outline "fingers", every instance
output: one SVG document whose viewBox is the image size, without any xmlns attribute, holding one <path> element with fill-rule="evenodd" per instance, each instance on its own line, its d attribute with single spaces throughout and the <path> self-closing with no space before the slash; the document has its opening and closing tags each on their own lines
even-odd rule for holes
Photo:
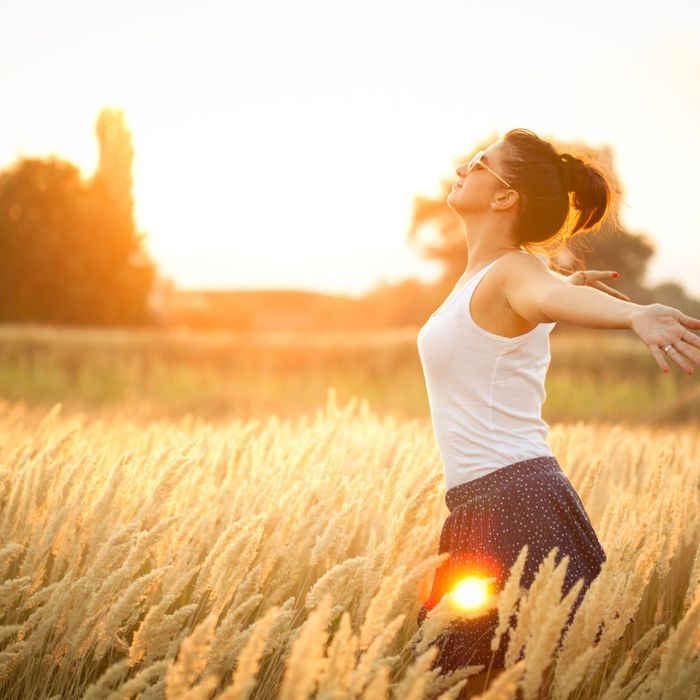
<svg viewBox="0 0 700 700">
<path fill-rule="evenodd" d="M 611 295 L 626 301 L 631 301 L 630 297 L 627 295 L 613 288 L 608 287 L 609 292 Z"/>
<path fill-rule="evenodd" d="M 687 330 L 681 338 L 683 341 L 696 347 L 700 348 L 700 337 L 693 333 L 688 331 Z"/>
<path fill-rule="evenodd" d="M 616 297 L 626 301 L 631 301 L 630 297 L 627 295 L 623 293 L 618 290 L 615 290 L 611 288 L 609 288 L 609 294 Z"/>
<path fill-rule="evenodd" d="M 694 371 L 692 367 L 685 359 L 685 355 L 679 348 L 674 346 L 668 349 L 666 356 L 670 359 L 676 362 L 687 374 L 692 375 Z"/>
<path fill-rule="evenodd" d="M 682 339 L 673 344 L 676 350 L 686 358 L 687 358 L 699 366 L 700 366 L 700 357 L 689 344 L 685 343 L 683 339 Z M 669 349 L 669 352 L 672 353 L 674 349 Z"/>
<path fill-rule="evenodd" d="M 665 359 L 665 354 L 659 347 L 654 345 L 649 345 L 649 349 L 657 363 L 664 372 L 668 373 L 669 369 L 669 366 Z"/>
<path fill-rule="evenodd" d="M 690 328 L 696 328 L 700 329 L 700 319 L 695 318 L 682 313 L 683 312 L 679 312 L 679 321 L 686 326 Z"/>
<path fill-rule="evenodd" d="M 630 301 L 630 297 L 623 293 L 607 285 L 602 282 L 597 282 L 596 287 L 602 291 L 604 291 L 612 296 L 628 301 Z"/>
<path fill-rule="evenodd" d="M 664 372 L 668 373 L 669 369 L 668 360 L 674 360 L 688 375 L 692 375 L 694 371 L 691 365 L 686 361 L 685 356 L 700 366 L 700 358 L 690 354 L 690 349 L 683 346 L 680 349 L 674 345 L 666 353 L 658 346 L 650 344 L 649 348 L 653 356 L 657 363 Z M 682 343 L 682 341 L 674 341 L 677 343 Z"/>
<path fill-rule="evenodd" d="M 585 272 L 586 278 L 596 282 L 588 285 L 589 286 L 594 286 L 617 298 L 631 302 L 631 298 L 627 295 L 607 285 L 600 280 L 603 278 L 614 278 L 620 275 L 615 271 L 601 271 L 591 270 Z"/>
</svg>

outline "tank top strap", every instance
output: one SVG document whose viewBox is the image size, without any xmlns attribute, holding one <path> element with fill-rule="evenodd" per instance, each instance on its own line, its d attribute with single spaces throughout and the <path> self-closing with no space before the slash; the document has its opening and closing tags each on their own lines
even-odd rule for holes
<svg viewBox="0 0 700 700">
<path fill-rule="evenodd" d="M 500 258 L 496 258 L 496 259 L 492 261 L 476 273 L 470 279 L 468 284 L 470 284 L 474 281 L 483 277 L 486 273 Z"/>
<path fill-rule="evenodd" d="M 500 258 L 499 257 L 489 263 L 474 274 L 464 286 L 463 288 L 469 288 L 469 297 L 476 287 L 478 283 Z"/>
</svg>

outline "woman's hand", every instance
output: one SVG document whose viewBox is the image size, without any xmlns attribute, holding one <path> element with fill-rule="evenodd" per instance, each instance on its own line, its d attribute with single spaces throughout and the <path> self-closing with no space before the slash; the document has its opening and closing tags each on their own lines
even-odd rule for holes
<svg viewBox="0 0 700 700">
<path fill-rule="evenodd" d="M 674 360 L 688 375 L 693 374 L 693 368 L 686 358 L 700 365 L 700 358 L 694 348 L 700 348 L 700 337 L 688 329 L 700 329 L 700 320 L 686 315 L 672 307 L 657 303 L 653 303 L 642 307 L 630 315 L 630 327 L 648 347 L 656 361 L 664 372 L 670 371 L 666 359 Z M 669 348 L 666 353 L 662 348 Z"/>
<path fill-rule="evenodd" d="M 601 280 L 619 276 L 617 272 L 611 271 L 585 270 L 579 270 L 567 276 L 567 281 L 573 285 L 583 285 L 593 287 L 605 292 L 613 296 L 627 301 L 631 301 L 630 297 L 623 293 L 603 283 Z"/>
</svg>

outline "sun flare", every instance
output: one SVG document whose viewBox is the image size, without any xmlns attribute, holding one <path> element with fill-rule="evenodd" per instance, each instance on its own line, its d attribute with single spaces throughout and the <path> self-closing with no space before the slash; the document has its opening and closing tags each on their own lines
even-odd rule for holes
<svg viewBox="0 0 700 700">
<path fill-rule="evenodd" d="M 495 577 L 488 578 L 484 578 L 477 576 L 469 576 L 458 582 L 452 591 L 452 596 L 457 605 L 461 608 L 467 610 L 473 610 L 481 608 L 485 606 L 492 596 L 491 583 Z"/>
</svg>

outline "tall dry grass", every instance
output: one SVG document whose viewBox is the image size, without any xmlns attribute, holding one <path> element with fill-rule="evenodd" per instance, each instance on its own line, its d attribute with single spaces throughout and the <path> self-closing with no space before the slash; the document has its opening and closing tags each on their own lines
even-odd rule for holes
<svg viewBox="0 0 700 700">
<path fill-rule="evenodd" d="M 456 698 L 479 667 L 468 667 L 443 676 L 430 667 L 437 650 L 431 641 L 454 612 L 444 598 L 417 632 L 415 617 L 442 555 L 436 554 L 445 508 L 442 468 L 429 421 L 374 414 L 364 400 L 338 406 L 332 391 L 325 406 L 298 419 L 236 420 L 216 426 L 190 415 L 179 420 L 142 422 L 123 412 L 96 419 L 87 414 L 63 417 L 60 405 L 38 417 L 21 404 L 0 404 L 0 698 L 204 698 L 235 699 Z M 566 558 L 556 566 L 548 556 L 528 592 L 517 585 L 524 549 L 498 602 L 502 635 L 515 612 L 518 626 L 509 632 L 508 668 L 493 681 L 483 698 L 691 698 L 700 695 L 700 432 L 690 426 L 668 432 L 580 424 L 551 427 L 550 445 L 584 502 L 609 558 L 584 600 L 560 650 L 555 645 L 572 596 L 559 600 Z"/>
</svg>

